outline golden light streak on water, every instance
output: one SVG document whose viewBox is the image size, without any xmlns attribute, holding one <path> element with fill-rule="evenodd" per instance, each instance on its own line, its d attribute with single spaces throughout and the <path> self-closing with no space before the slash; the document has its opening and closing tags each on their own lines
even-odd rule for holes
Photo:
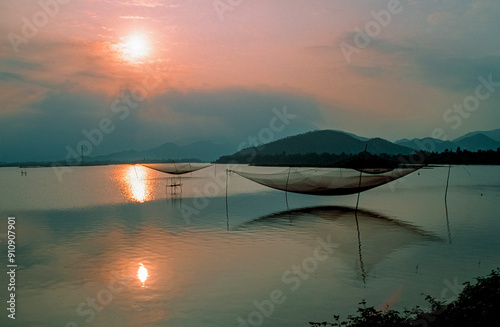
<svg viewBox="0 0 500 327">
<path fill-rule="evenodd" d="M 137 202 L 142 203 L 151 199 L 151 190 L 145 178 L 148 176 L 148 170 L 144 167 L 139 165 L 135 165 L 129 167 L 126 171 L 124 180 L 127 184 L 128 188 L 128 194 L 131 199 Z"/>
</svg>

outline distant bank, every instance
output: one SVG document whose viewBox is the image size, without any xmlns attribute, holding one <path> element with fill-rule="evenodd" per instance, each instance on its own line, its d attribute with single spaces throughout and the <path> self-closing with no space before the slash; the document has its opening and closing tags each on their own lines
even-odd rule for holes
<svg viewBox="0 0 500 327">
<path fill-rule="evenodd" d="M 20 167 L 25 168 L 48 167 L 61 167 L 66 166 L 70 167 L 101 166 L 109 165 L 128 164 L 135 165 L 133 164 L 154 163 L 161 163 L 184 162 L 197 163 L 202 161 L 196 158 L 185 158 L 187 159 L 174 160 L 146 160 L 148 159 L 140 160 L 125 160 L 95 161 L 88 161 L 79 163 L 75 162 L 58 161 L 54 162 L 38 162 L 34 161 L 28 162 L 2 163 L 0 163 L 0 167 Z"/>
<path fill-rule="evenodd" d="M 446 151 L 442 153 L 419 151 L 409 155 L 372 154 L 363 152 L 355 154 L 308 153 L 304 154 L 288 154 L 284 153 L 267 155 L 252 151 L 241 152 L 234 155 L 221 157 L 216 163 L 225 164 L 230 163 L 247 164 L 259 166 L 288 166 L 319 167 L 348 167 L 355 168 L 370 167 L 374 168 L 379 167 L 393 167 L 401 165 L 416 164 L 443 164 L 466 165 L 500 165 L 500 150 L 494 151 L 493 150 L 472 152 L 458 149 L 455 151 Z"/>
<path fill-rule="evenodd" d="M 500 165 L 500 149 L 496 151 L 491 150 L 485 151 L 480 150 L 475 152 L 458 149 L 454 151 L 446 151 L 441 153 L 420 151 L 407 155 L 373 154 L 365 151 L 355 154 L 310 153 L 300 154 L 288 154 L 284 152 L 280 154 L 259 154 L 256 148 L 250 148 L 232 155 L 224 156 L 213 162 L 217 164 L 247 164 L 257 166 L 285 166 L 308 167 L 344 167 L 357 168 L 370 167 L 374 168 L 381 167 L 393 167 L 411 164 L 430 164 L 477 165 Z M 105 161 L 91 161 L 71 164 L 63 161 L 59 162 L 34 162 L 0 163 L 0 167 L 21 167 L 25 168 L 42 167 L 83 166 L 97 166 L 123 164 L 190 162 L 204 162 L 195 158 L 186 158 L 178 160 L 147 160 L 133 161 L 127 160 Z"/>
<path fill-rule="evenodd" d="M 230 139 L 227 144 L 215 144 L 206 140 L 180 146 L 169 141 L 157 147 L 142 151 L 131 150 L 96 156 L 86 156 L 74 152 L 70 155 L 40 160 L 36 157 L 23 160 L 9 160 L 5 157 L 0 156 L 0 166 L 83 166 L 156 162 L 210 162 L 226 163 L 233 162 L 258 165 L 288 165 L 325 166 L 354 164 L 362 158 L 355 157 L 366 149 L 370 155 L 362 157 L 364 164 L 372 160 L 374 164 L 391 164 L 400 163 L 406 157 L 407 162 L 418 161 L 418 163 L 489 164 L 498 164 L 496 153 L 500 148 L 500 129 L 495 130 L 470 133 L 452 141 L 445 141 L 433 138 L 411 139 L 403 139 L 393 142 L 378 137 L 372 138 L 361 137 L 354 134 L 335 130 L 317 130 L 270 141 L 262 145 L 260 140 L 239 143 Z"/>
</svg>

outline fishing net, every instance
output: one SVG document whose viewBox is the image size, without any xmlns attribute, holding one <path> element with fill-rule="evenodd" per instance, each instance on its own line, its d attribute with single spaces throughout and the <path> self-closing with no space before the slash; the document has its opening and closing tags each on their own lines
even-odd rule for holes
<svg viewBox="0 0 500 327">
<path fill-rule="evenodd" d="M 210 164 L 196 163 L 163 163 L 161 164 L 142 164 L 142 166 L 162 172 L 171 174 L 178 175 L 184 174 L 192 172 L 211 166 Z"/>
<path fill-rule="evenodd" d="M 358 193 L 393 181 L 418 170 L 422 166 L 415 166 L 411 167 L 389 168 L 369 168 L 361 170 L 345 168 L 304 168 L 292 167 L 279 169 L 268 167 L 247 167 L 252 171 L 232 171 L 236 174 L 260 184 L 276 189 L 296 193 L 319 195 L 344 195 Z"/>
</svg>

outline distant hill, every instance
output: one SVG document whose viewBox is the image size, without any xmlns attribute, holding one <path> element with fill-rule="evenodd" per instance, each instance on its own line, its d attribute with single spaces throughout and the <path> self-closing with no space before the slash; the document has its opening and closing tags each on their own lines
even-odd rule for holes
<svg viewBox="0 0 500 327">
<path fill-rule="evenodd" d="M 163 144 L 157 147 L 143 151 L 134 151 L 134 150 L 118 152 L 107 155 L 91 157 L 86 160 L 89 161 L 124 161 L 153 160 L 176 160 L 190 158 L 196 159 L 200 161 L 209 162 L 213 161 L 224 153 L 228 153 L 236 148 L 234 146 L 226 145 L 218 145 L 208 141 L 199 141 L 182 146 L 169 142 Z"/>
<path fill-rule="evenodd" d="M 429 151 L 442 152 L 446 150 L 455 151 L 459 147 L 463 150 L 473 151 L 482 150 L 495 150 L 500 146 L 500 142 L 492 137 L 500 138 L 500 129 L 490 131 L 469 133 L 452 141 L 444 141 L 432 138 L 414 139 L 403 139 L 393 143 L 380 138 L 373 138 L 369 139 L 339 130 L 318 130 L 284 138 L 258 147 L 259 155 L 290 154 L 325 153 L 336 154 L 356 154 L 364 151 L 366 143 L 368 146 L 367 151 L 373 154 L 406 155 L 416 151 L 425 150 Z M 236 146 L 228 144 L 219 145 L 208 141 L 199 141 L 182 146 L 169 142 L 145 151 L 124 151 L 102 156 L 90 157 L 88 161 L 124 161 L 153 160 L 175 160 L 191 158 L 201 161 L 211 162 L 223 155 L 234 153 Z M 244 154 L 246 150 L 241 150 L 239 154 Z"/>
<path fill-rule="evenodd" d="M 222 156 L 229 162 L 239 156 L 240 161 L 248 163 L 248 155 L 272 156 L 267 159 L 271 160 L 290 155 L 306 155 L 311 158 L 311 153 L 319 154 L 342 155 L 336 159 L 363 152 L 366 144 L 368 152 L 374 155 L 386 154 L 390 156 L 399 155 L 408 155 L 415 151 L 443 152 L 447 151 L 455 151 L 459 147 L 463 150 L 474 152 L 481 150 L 492 150 L 496 152 L 500 145 L 500 129 L 495 130 L 471 132 L 451 141 L 446 141 L 430 138 L 401 139 L 393 143 L 381 138 L 369 138 L 338 130 L 318 130 L 284 138 L 270 143 L 236 152 L 237 146 L 242 140 L 227 140 L 227 144 L 215 144 L 209 141 L 198 141 L 183 146 L 170 142 L 165 143 L 157 147 L 142 151 L 131 150 L 112 153 L 111 154 L 84 158 L 84 164 L 119 162 L 135 162 L 145 160 L 157 161 L 180 160 L 211 162 Z M 36 165 L 58 162 L 65 165 L 65 161 L 62 157 L 59 161 L 40 160 L 22 161 L 16 162 L 5 160 L 2 166 L 23 165 L 27 164 Z M 332 160 L 327 156 L 320 160 Z"/>
<path fill-rule="evenodd" d="M 454 142 L 458 144 L 463 150 L 473 151 L 484 150 L 497 150 L 500 146 L 500 142 L 496 141 L 489 137 L 481 133 L 469 137 L 460 139 L 460 140 Z"/>
<path fill-rule="evenodd" d="M 396 141 L 395 144 L 411 148 L 417 151 L 423 150 L 427 151 L 436 152 L 443 152 L 446 150 L 455 151 L 459 145 L 451 141 L 444 141 L 437 139 L 428 137 L 420 139 L 416 138 L 411 140 L 407 139 L 404 139 Z"/>
<path fill-rule="evenodd" d="M 461 140 L 478 134 L 482 134 L 498 142 L 500 142 L 500 129 L 494 129 L 496 130 L 484 131 L 477 131 L 468 133 L 460 137 L 453 140 L 453 142 L 457 142 Z"/>
<path fill-rule="evenodd" d="M 340 132 L 346 134 L 355 138 L 356 139 L 363 141 L 368 141 L 370 138 L 359 136 L 355 134 L 347 132 L 340 130 L 332 130 L 330 131 Z"/>
<path fill-rule="evenodd" d="M 402 154 L 409 154 L 413 152 L 413 149 L 403 146 L 394 144 L 386 140 L 379 138 L 374 138 L 367 141 L 363 141 L 348 134 L 340 131 L 328 130 L 319 130 L 285 138 L 266 144 L 256 148 L 250 148 L 244 149 L 230 156 L 226 156 L 224 160 L 231 160 L 231 157 L 242 157 L 250 155 L 257 154 L 262 156 L 286 153 L 287 155 L 296 154 L 302 155 L 310 153 L 349 154 L 356 154 L 364 151 L 367 144 L 367 151 L 373 154 L 387 154 L 391 155 Z"/>
<path fill-rule="evenodd" d="M 372 138 L 366 142 L 362 142 L 368 144 L 367 151 L 373 154 L 387 154 L 391 155 L 402 154 L 409 154 L 413 152 L 413 149 L 409 148 L 405 146 L 395 144 L 391 142 L 381 138 Z"/>
<path fill-rule="evenodd" d="M 395 142 L 396 144 L 408 147 L 418 151 L 423 150 L 434 152 L 443 152 L 446 150 L 455 151 L 459 147 L 464 150 L 475 152 L 479 150 L 492 150 L 496 151 L 500 146 L 500 142 L 493 139 L 480 132 L 475 132 L 473 133 L 469 133 L 464 136 L 451 141 L 444 141 L 433 138 L 424 138 L 420 139 L 416 138 L 411 140 L 405 139 L 399 140 Z M 500 130 L 490 131 L 492 132 L 500 131 Z M 493 135 L 496 133 L 487 133 Z"/>
</svg>

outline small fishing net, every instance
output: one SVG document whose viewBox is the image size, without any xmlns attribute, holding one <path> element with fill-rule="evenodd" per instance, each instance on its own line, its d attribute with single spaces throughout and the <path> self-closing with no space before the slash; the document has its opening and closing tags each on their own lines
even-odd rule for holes
<svg viewBox="0 0 500 327">
<path fill-rule="evenodd" d="M 184 174 L 192 172 L 211 166 L 210 164 L 194 163 L 163 163 L 161 164 L 142 164 L 142 166 L 162 172 L 171 174 L 178 175 Z"/>
</svg>

